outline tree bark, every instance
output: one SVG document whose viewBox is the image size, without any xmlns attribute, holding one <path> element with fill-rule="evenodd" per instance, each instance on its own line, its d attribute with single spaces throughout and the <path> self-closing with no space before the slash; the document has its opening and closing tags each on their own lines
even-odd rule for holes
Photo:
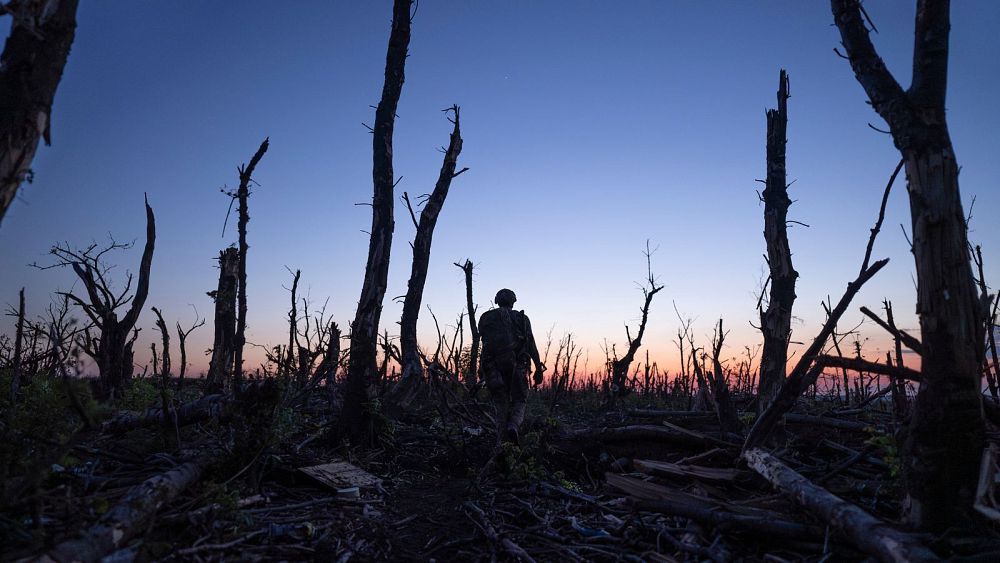
<svg viewBox="0 0 1000 563">
<path fill-rule="evenodd" d="M 967 232 L 958 183 L 959 170 L 948 131 L 945 110 L 950 20 L 948 0 L 917 0 L 912 84 L 905 92 L 880 59 L 865 28 L 859 0 L 831 0 L 834 18 L 852 68 L 877 113 L 887 122 L 895 145 L 905 160 L 911 215 L 913 253 L 917 276 L 917 310 L 920 320 L 922 353 L 921 382 L 911 412 L 911 422 L 903 442 L 904 470 L 907 492 L 905 506 L 907 522 L 921 529 L 942 530 L 970 515 L 978 474 L 978 463 L 985 443 L 980 384 L 980 373 L 984 336 L 983 317 L 971 269 Z"/>
<path fill-rule="evenodd" d="M 0 222 L 15 197 L 20 184 L 26 179 L 30 182 L 32 175 L 30 167 L 41 137 L 49 145 L 51 112 L 56 90 L 61 79 L 75 35 L 78 0 L 52 0 L 45 2 L 30 0 L 14 0 L 2 8 L 12 15 L 11 33 L 7 39 L 0 60 Z"/>
<path fill-rule="evenodd" d="M 845 536 L 860 550 L 883 561 L 896 563 L 940 560 L 936 555 L 912 536 L 896 530 L 858 507 L 839 498 L 786 466 L 774 457 L 761 449 L 749 449 L 743 455 L 747 465 L 767 480 L 777 489 L 814 515 Z"/>
<path fill-rule="evenodd" d="M 770 290 L 767 310 L 760 315 L 763 344 L 760 366 L 758 413 L 762 413 L 775 398 L 786 376 L 787 351 L 791 328 L 792 309 L 795 298 L 795 284 L 798 274 L 793 267 L 787 233 L 787 212 L 791 202 L 787 193 L 786 170 L 786 156 L 787 100 L 789 96 L 789 84 L 786 71 L 780 70 L 777 97 L 778 108 L 767 111 L 767 138 L 766 142 L 767 164 L 766 187 L 762 194 L 764 205 L 764 237 L 766 241 L 770 280 Z"/>
<path fill-rule="evenodd" d="M 234 387 L 239 388 L 243 379 L 243 351 L 246 341 L 245 335 L 247 307 L 247 283 L 246 266 L 248 247 L 246 239 L 247 231 L 247 224 L 250 219 L 248 211 L 248 200 L 250 193 L 249 187 L 253 171 L 269 147 L 269 138 L 264 139 L 248 165 L 239 169 L 240 184 L 236 196 L 239 202 L 239 212 L 238 227 L 239 239 L 237 272 L 238 278 L 238 303 L 235 340 L 233 380 Z"/>
<path fill-rule="evenodd" d="M 417 341 L 417 324 L 429 263 L 433 234 L 438 217 L 447 197 L 452 179 L 467 169 L 456 172 L 458 158 L 461 152 L 463 143 L 460 130 L 460 108 L 456 105 L 450 109 L 454 112 L 453 129 L 436 185 L 426 202 L 420 214 L 419 224 L 415 221 L 416 233 L 412 249 L 411 273 L 403 305 L 400 326 L 400 344 L 402 364 L 401 377 L 388 396 L 388 400 L 396 406 L 405 409 L 412 401 L 423 379 L 424 372 Z M 405 201 L 410 205 L 408 196 Z"/>
<path fill-rule="evenodd" d="M 220 252 L 219 258 L 220 272 L 217 291 L 209 292 L 215 303 L 215 330 L 212 353 L 206 384 L 209 389 L 221 389 L 227 386 L 234 360 L 236 336 L 236 304 L 237 298 L 239 257 L 237 248 L 230 247 Z"/>
<path fill-rule="evenodd" d="M 358 443 L 368 436 L 368 386 L 376 377 L 377 340 L 383 299 L 386 290 L 393 231 L 394 176 L 392 159 L 393 133 L 396 111 L 404 80 L 404 70 L 410 36 L 410 0 L 394 0 L 392 27 L 387 50 L 384 84 L 381 99 L 377 107 L 373 131 L 373 182 L 372 219 L 369 248 L 364 280 L 354 321 L 351 326 L 350 353 L 342 419 L 351 438 Z"/>
</svg>

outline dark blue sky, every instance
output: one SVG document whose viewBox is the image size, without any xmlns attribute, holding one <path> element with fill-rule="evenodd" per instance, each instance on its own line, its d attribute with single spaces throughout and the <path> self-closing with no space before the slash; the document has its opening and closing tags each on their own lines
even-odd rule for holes
<svg viewBox="0 0 1000 563">
<path fill-rule="evenodd" d="M 845 61 L 832 52 L 840 41 L 826 2 L 448 2 L 423 0 L 416 15 L 395 137 L 395 165 L 400 193 L 423 194 L 433 187 L 450 127 L 439 110 L 460 103 L 465 147 L 459 163 L 472 169 L 455 181 L 437 227 L 425 299 L 443 323 L 451 323 L 463 307 L 462 276 L 452 263 L 470 256 L 478 265 L 476 300 L 484 309 L 499 287 L 513 287 L 540 333 L 573 331 L 591 351 L 591 368 L 597 365 L 603 338 L 623 345 L 623 322 L 637 323 L 645 239 L 659 247 L 653 266 L 666 288 L 654 301 L 647 341 L 655 357 L 669 363 L 677 324 L 670 301 L 696 320 L 696 335 L 707 335 L 719 314 L 732 329 L 730 354 L 759 339 L 749 323 L 764 274 L 762 216 L 754 179 L 764 177 L 764 110 L 774 106 L 779 67 L 788 69 L 791 81 L 788 165 L 794 203 L 790 216 L 811 228 L 792 227 L 790 235 L 799 281 L 794 340 L 810 340 L 823 316 L 818 302 L 830 293 L 836 299 L 857 270 L 886 179 L 899 158 L 889 138 L 868 128 L 868 122 L 881 126 Z M 72 288 L 71 273 L 29 269 L 56 240 L 82 246 L 111 232 L 121 240 L 143 236 L 142 192 L 147 192 L 157 215 L 159 235 L 149 305 L 161 307 L 169 323 L 194 317 L 188 303 L 209 317 L 217 251 L 236 239 L 233 228 L 220 237 L 228 202 L 218 188 L 236 184 L 236 165 L 247 161 L 265 135 L 272 147 L 258 168 L 249 229 L 250 341 L 281 342 L 289 279 L 285 266 L 303 269 L 302 287 L 318 305 L 329 295 L 331 310 L 344 327 L 352 316 L 363 274 L 371 209 L 354 204 L 371 198 L 371 137 L 360 123 L 370 121 L 381 90 L 391 2 L 89 2 L 80 7 L 78 35 L 54 104 L 51 147 L 41 149 L 34 163 L 36 182 L 26 187 L 0 227 L 0 301 L 14 302 L 17 289 L 26 285 L 32 312 L 40 312 L 52 290 Z M 1000 231 L 997 227 L 1000 131 L 1000 2 L 963 0 L 953 4 L 948 117 L 962 171 L 961 184 L 965 206 L 976 196 L 971 238 L 985 247 L 988 278 L 1000 280 Z M 899 223 L 910 226 L 903 182 L 893 192 L 884 231 L 874 255 L 893 260 L 856 300 L 874 308 L 885 295 L 894 300 L 902 323 L 914 327 L 912 263 Z M 875 44 L 904 88 L 909 83 L 914 2 L 867 3 L 879 30 Z M 405 292 L 413 228 L 400 204 L 384 323 L 394 333 L 400 306 L 388 300 Z M 207 327 L 192 335 L 193 364 L 200 370 L 212 332 Z M 142 315 L 141 354 L 154 336 L 152 315 Z M 121 269 L 137 267 L 138 251 L 120 256 Z M 885 345 L 881 335 L 870 330 L 872 350 Z M 422 334 L 434 328 L 429 315 L 421 314 Z"/>
</svg>

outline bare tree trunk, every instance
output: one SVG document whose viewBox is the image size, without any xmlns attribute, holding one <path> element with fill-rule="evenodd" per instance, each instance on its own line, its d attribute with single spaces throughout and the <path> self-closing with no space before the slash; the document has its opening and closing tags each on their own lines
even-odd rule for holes
<svg viewBox="0 0 1000 563">
<path fill-rule="evenodd" d="M 291 292 L 291 306 L 289 312 L 289 332 L 284 371 L 286 377 L 290 377 L 292 373 L 298 349 L 297 335 L 298 331 L 297 306 L 297 289 L 301 273 L 301 270 L 295 270 Z M 303 380 L 298 383 L 305 383 Z"/>
<path fill-rule="evenodd" d="M 641 321 L 636 337 L 632 339 L 626 324 L 626 334 L 628 342 L 628 349 L 623 357 L 612 362 L 612 378 L 610 391 L 613 398 L 625 395 L 629 367 L 636 353 L 641 346 L 641 342 L 647 323 L 649 309 L 653 298 L 664 286 L 657 286 L 651 268 L 651 253 L 648 240 L 645 255 L 647 259 L 647 277 L 646 284 L 642 289 L 644 297 L 644 303 L 641 310 Z"/>
<path fill-rule="evenodd" d="M 162 364 L 160 376 L 160 384 L 161 406 L 163 415 L 162 420 L 162 433 L 165 446 L 169 443 L 170 417 L 170 408 L 168 392 L 167 393 L 170 373 L 170 353 L 169 332 L 162 315 L 161 311 L 155 307 L 150 308 L 156 316 L 156 325 L 161 334 L 162 342 Z"/>
<path fill-rule="evenodd" d="M 12 14 L 11 31 L 0 57 L 0 222 L 15 197 L 20 184 L 25 180 L 31 181 L 33 174 L 30 167 L 41 138 L 50 145 L 50 117 L 56 90 L 61 79 L 75 35 L 78 0 L 52 0 L 45 2 L 30 0 L 15 0 L 5 4 L 0 12 Z"/>
<path fill-rule="evenodd" d="M 129 302 L 124 293 L 118 295 L 114 293 L 103 276 L 100 255 L 90 255 L 88 251 L 80 253 L 54 246 L 51 253 L 61 258 L 61 265 L 70 265 L 87 290 L 87 301 L 71 293 L 62 293 L 70 300 L 81 307 L 100 332 L 99 339 L 90 339 L 88 334 L 84 344 L 84 349 L 98 365 L 103 397 L 112 398 L 119 393 L 123 384 L 130 379 L 133 372 L 133 345 L 138 333 L 135 325 L 148 294 L 151 265 L 155 246 L 155 217 L 152 209 L 146 200 L 146 241 L 141 261 L 136 289 L 128 310 L 123 318 L 119 319 L 117 309 Z M 110 248 L 122 248 L 114 242 Z"/>
<path fill-rule="evenodd" d="M 248 165 L 239 169 L 240 184 L 236 194 L 239 204 L 238 232 L 239 236 L 238 259 L 238 303 L 235 341 L 233 378 L 234 388 L 239 389 L 243 379 L 243 351 L 246 341 L 245 335 L 247 307 L 247 295 L 246 286 L 247 282 L 246 265 L 248 246 L 246 239 L 247 231 L 247 224 L 250 219 L 248 211 L 248 200 L 250 193 L 250 185 L 253 171 L 269 147 L 269 138 L 264 139 Z"/>
<path fill-rule="evenodd" d="M 996 303 L 993 299 L 1000 299 L 1000 294 L 992 298 L 985 280 L 981 246 L 976 244 L 974 258 L 978 271 L 978 283 L 980 290 L 980 299 L 985 305 L 983 312 L 983 319 L 988 348 L 992 358 L 992 370 L 984 351 L 983 363 L 989 389 L 995 402 L 1000 402 L 1000 394 L 997 387 L 997 377 L 1000 373 L 1000 363 L 998 357 L 993 327 L 995 322 Z M 993 314 L 989 309 L 991 302 L 993 306 Z"/>
<path fill-rule="evenodd" d="M 17 323 L 15 333 L 15 340 L 13 354 L 11 383 L 10 394 L 10 407 L 12 413 L 16 405 L 21 382 L 22 373 L 22 353 L 25 317 L 25 297 L 24 288 L 22 287 L 19 292 L 19 304 L 17 316 Z"/>
<path fill-rule="evenodd" d="M 468 259 L 462 264 L 454 263 L 463 271 L 465 279 L 466 297 L 469 323 L 472 339 L 470 347 L 470 355 L 466 375 L 466 384 L 471 387 L 477 383 L 478 377 L 478 358 L 480 342 L 480 337 L 473 298 L 473 263 Z"/>
<path fill-rule="evenodd" d="M 379 323 L 387 281 L 393 230 L 394 177 L 392 158 L 393 131 L 396 111 L 404 80 L 404 70 L 410 36 L 410 0 L 394 0 L 392 29 L 387 50 L 384 84 L 381 99 L 377 107 L 373 131 L 373 176 L 372 225 L 370 231 L 370 242 L 364 280 L 354 321 L 351 325 L 351 344 L 342 420 L 353 440 L 361 441 L 368 435 L 368 387 L 376 376 L 376 363 Z"/>
<path fill-rule="evenodd" d="M 716 331 L 716 335 L 713 341 L 713 391 L 717 413 L 720 423 L 720 427 L 723 432 L 740 432 L 742 425 L 738 417 L 735 406 L 730 397 L 729 387 L 721 361 L 721 352 L 726 334 L 723 330 L 723 322 L 720 317 Z"/>
<path fill-rule="evenodd" d="M 424 372 L 417 341 L 417 324 L 429 263 L 433 234 L 439 214 L 445 202 L 453 178 L 467 170 L 456 171 L 458 158 L 461 152 L 463 143 L 460 130 L 460 108 L 455 104 L 451 109 L 454 113 L 453 128 L 438 179 L 420 214 L 419 224 L 414 218 L 416 233 L 412 249 L 413 256 L 407 292 L 404 299 L 400 325 L 400 341 L 402 364 L 401 378 L 386 398 L 398 408 L 406 408 L 414 398 L 422 380 Z M 412 219 L 414 215 L 408 196 L 404 196 Z"/>
<path fill-rule="evenodd" d="M 336 323 L 331 323 L 329 333 L 329 341 L 323 358 L 316 370 L 315 377 L 321 378 L 325 381 L 326 391 L 331 400 L 332 405 L 334 387 L 336 375 L 340 359 L 340 344 L 341 332 Z"/>
<path fill-rule="evenodd" d="M 187 366 L 186 343 L 186 338 L 196 329 L 204 325 L 206 321 L 198 316 L 196 310 L 196 320 L 189 329 L 184 330 L 178 321 L 176 324 L 176 328 L 178 336 L 180 351 L 180 357 L 181 361 L 177 389 L 179 393 L 182 389 Z"/>
<path fill-rule="evenodd" d="M 206 384 L 209 389 L 220 389 L 227 386 L 234 360 L 236 336 L 236 306 L 238 286 L 238 268 L 239 258 L 237 248 L 230 247 L 220 252 L 219 260 L 220 270 L 218 289 L 208 294 L 215 300 L 215 331 L 212 354 Z"/>
<path fill-rule="evenodd" d="M 770 293 L 766 312 L 761 312 L 761 329 L 764 339 L 760 367 L 758 413 L 762 413 L 774 399 L 784 380 L 787 360 L 787 351 L 791 328 L 792 309 L 795 298 L 795 284 L 798 274 L 793 267 L 787 233 L 787 212 L 791 202 L 788 196 L 786 178 L 786 156 L 787 100 L 789 96 L 789 84 L 786 71 L 780 70 L 777 97 L 778 109 L 767 111 L 767 167 L 766 186 L 762 196 L 765 222 L 764 237 L 766 241 L 770 278 Z"/>
<path fill-rule="evenodd" d="M 966 226 L 958 183 L 959 170 L 948 131 L 945 110 L 950 19 L 949 0 L 917 0 L 912 84 L 905 92 L 876 53 L 862 19 L 862 9 L 858 0 L 831 0 L 833 15 L 853 71 L 879 115 L 888 123 L 894 143 L 904 159 L 909 192 L 914 256 L 918 283 L 917 310 L 920 320 L 922 347 L 922 378 L 903 445 L 907 522 L 921 529 L 942 530 L 969 516 L 977 483 L 980 456 L 985 443 L 980 384 L 980 370 L 984 337 L 983 316 L 971 269 Z"/>
</svg>

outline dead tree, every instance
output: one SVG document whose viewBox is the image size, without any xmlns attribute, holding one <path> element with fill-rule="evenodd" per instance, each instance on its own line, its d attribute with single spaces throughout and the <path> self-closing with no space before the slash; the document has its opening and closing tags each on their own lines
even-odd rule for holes
<svg viewBox="0 0 1000 563">
<path fill-rule="evenodd" d="M 230 247 L 220 252 L 219 261 L 220 272 L 217 290 L 207 293 L 215 302 L 214 326 L 215 330 L 212 352 L 206 384 L 209 389 L 220 389 L 228 385 L 235 354 L 236 340 L 236 308 L 239 274 L 239 257 L 237 248 Z"/>
<path fill-rule="evenodd" d="M 628 350 L 622 357 L 612 362 L 612 373 L 611 390 L 612 396 L 617 397 L 623 396 L 626 391 L 626 384 L 630 365 L 634 359 L 636 353 L 640 347 L 647 323 L 649 310 L 653 297 L 665 286 L 657 285 L 651 269 L 651 256 L 652 252 L 647 241 L 645 253 L 647 264 L 647 278 L 642 288 L 644 302 L 641 311 L 641 318 L 639 328 L 635 338 L 632 339 L 627 323 L 625 327 L 628 344 Z"/>
<path fill-rule="evenodd" d="M 46 145 L 50 144 L 51 111 L 57 87 L 61 79 L 75 35 L 78 0 L 14 0 L 0 6 L 0 15 L 12 15 L 11 31 L 0 57 L 0 222 L 15 197 L 21 182 L 32 180 L 33 173 L 30 167 L 40 139 L 44 139 Z"/>
<path fill-rule="evenodd" d="M 917 0 L 911 88 L 903 90 L 872 46 L 859 0 L 831 0 L 833 15 L 854 74 L 865 91 L 874 110 L 887 122 L 895 145 L 905 162 L 911 215 L 913 253 L 917 278 L 917 311 L 920 321 L 922 348 L 922 379 L 911 413 L 911 421 L 903 444 L 905 481 L 907 486 L 906 521 L 921 529 L 945 529 L 970 512 L 977 483 L 980 458 L 986 441 L 979 380 L 984 338 L 983 315 L 971 268 L 966 224 L 958 182 L 959 169 L 948 131 L 945 108 L 950 21 L 948 0 Z"/>
<path fill-rule="evenodd" d="M 744 451 L 762 445 L 769 437 L 771 433 L 781 422 L 784 416 L 794 405 L 800 395 L 809 387 L 815 383 L 822 370 L 813 365 L 836 328 L 838 322 L 864 284 L 873 277 L 889 262 L 889 258 L 871 262 L 874 243 L 884 221 L 886 207 L 891 190 L 900 167 L 898 165 L 890 178 L 883 193 L 878 217 L 870 235 L 860 270 L 856 278 L 847 284 L 847 288 L 835 307 L 827 310 L 827 317 L 819 333 L 801 356 L 783 383 L 774 399 L 758 417 L 747 436 L 744 445 Z"/>
<path fill-rule="evenodd" d="M 296 358 L 296 353 L 298 350 L 298 329 L 297 306 L 297 290 L 301 274 L 301 270 L 296 270 L 293 275 L 293 283 L 290 291 L 291 295 L 291 304 L 289 312 L 289 331 L 288 342 L 285 361 L 283 367 L 279 366 L 279 372 L 283 369 L 285 377 L 290 377 L 292 373 Z M 304 380 L 298 383 L 305 384 Z"/>
<path fill-rule="evenodd" d="M 184 330 L 178 321 L 176 324 L 176 329 L 178 336 L 180 355 L 180 366 L 177 386 L 179 392 L 182 388 L 187 366 L 186 341 L 187 337 L 196 329 L 204 325 L 206 321 L 198 315 L 197 309 L 195 309 L 195 320 L 189 329 Z"/>
<path fill-rule="evenodd" d="M 395 184 L 392 159 L 393 133 L 396 111 L 404 80 L 404 70 L 410 36 L 410 0 L 394 0 L 392 26 L 387 51 L 384 83 L 381 99 L 377 107 L 373 130 L 373 176 L 372 223 L 370 231 L 370 242 L 364 280 L 354 321 L 351 325 L 350 353 L 342 420 L 348 432 L 355 441 L 363 439 L 367 433 L 368 405 L 368 387 L 376 376 L 377 341 L 382 304 L 387 285 L 388 269 L 394 226 L 393 209 Z"/>
<path fill-rule="evenodd" d="M 22 374 L 22 358 L 24 338 L 25 318 L 25 299 L 24 288 L 22 287 L 19 292 L 19 305 L 16 315 L 17 319 L 15 333 L 15 339 L 11 366 L 10 403 L 12 411 L 17 402 L 17 398 L 19 393 Z"/>
<path fill-rule="evenodd" d="M 740 432 L 742 425 L 737 414 L 736 408 L 731 399 L 728 382 L 721 361 L 721 353 L 726 333 L 723 329 L 723 322 L 720 317 L 713 341 L 713 352 L 712 356 L 713 368 L 713 392 L 717 414 L 720 422 L 720 427 L 723 432 Z"/>
<path fill-rule="evenodd" d="M 404 193 L 404 198 L 416 231 L 412 249 L 411 274 L 403 304 L 400 326 L 400 341 L 402 362 L 400 379 L 389 394 L 388 401 L 401 408 L 406 408 L 413 399 L 423 379 L 424 372 L 417 341 L 417 324 L 429 263 L 433 234 L 438 218 L 446 199 L 453 179 L 468 169 L 464 168 L 456 172 L 458 158 L 461 152 L 463 143 L 460 130 L 460 108 L 454 104 L 448 111 L 454 112 L 453 128 L 438 179 L 432 192 L 426 199 L 418 223 L 408 195 Z"/>
<path fill-rule="evenodd" d="M 769 267 L 770 292 L 766 311 L 760 310 L 761 329 L 763 342 L 758 390 L 758 413 L 762 412 L 773 400 L 785 378 L 787 351 L 791 330 L 792 309 L 795 298 L 795 284 L 798 274 L 793 267 L 787 233 L 787 214 L 791 201 L 788 196 L 786 179 L 787 103 L 789 96 L 789 84 L 786 71 L 780 70 L 777 97 L 777 109 L 767 110 L 767 138 L 766 142 L 767 164 L 766 186 L 761 196 L 764 206 L 764 236 L 767 247 L 767 260 Z"/>
<path fill-rule="evenodd" d="M 473 300 L 473 263 L 468 258 L 463 264 L 455 263 L 464 273 L 467 305 L 469 324 L 472 338 L 470 348 L 468 364 L 466 367 L 466 384 L 471 387 L 477 383 L 478 377 L 478 358 L 480 339 L 476 317 L 476 309 Z"/>
<path fill-rule="evenodd" d="M 129 296 L 133 279 L 132 273 L 128 274 L 125 288 L 120 292 L 116 292 L 107 278 L 108 268 L 102 260 L 106 252 L 131 247 L 114 241 L 101 250 L 95 244 L 82 251 L 75 251 L 65 246 L 55 246 L 49 251 L 56 259 L 56 263 L 45 268 L 70 266 L 83 283 L 87 293 L 86 300 L 72 293 L 60 293 L 82 309 L 99 333 L 97 337 L 93 336 L 89 329 L 85 331 L 82 346 L 84 350 L 98 365 L 103 398 L 114 398 L 133 373 L 133 345 L 138 332 L 135 326 L 148 294 L 151 267 L 155 244 L 155 217 L 152 209 L 146 200 L 146 239 L 134 295 Z M 119 318 L 119 308 L 129 306 L 124 316 Z"/>
<path fill-rule="evenodd" d="M 243 373 L 243 351 L 246 341 L 245 335 L 247 307 L 247 293 L 246 288 L 247 282 L 246 265 L 248 246 L 246 239 L 247 233 L 247 225 L 249 221 L 248 202 L 253 171 L 269 147 L 269 139 L 265 138 L 251 159 L 249 164 L 238 169 L 240 182 L 239 186 L 235 193 L 228 194 L 233 198 L 237 199 L 239 204 L 238 231 L 239 236 L 237 269 L 238 283 L 238 303 L 234 349 L 233 383 L 236 388 L 242 383 Z"/>
<path fill-rule="evenodd" d="M 1000 394 L 997 387 L 997 378 L 1000 374 L 1000 361 L 999 363 L 995 337 L 993 328 L 995 327 L 997 306 L 1000 295 L 991 295 L 985 280 L 982 252 L 980 245 L 976 245 L 974 250 L 973 257 L 978 273 L 977 281 L 980 291 L 980 299 L 985 305 L 983 309 L 983 320 L 987 342 L 987 348 L 992 358 L 992 369 L 984 351 L 983 364 L 983 370 L 986 376 L 989 389 L 994 401 L 1000 403 Z M 989 307 L 992 303 L 992 313 Z"/>
<path fill-rule="evenodd" d="M 162 364 L 160 372 L 160 385 L 161 407 L 163 415 L 162 420 L 162 433 L 165 446 L 169 442 L 170 416 L 170 401 L 168 391 L 171 364 L 170 355 L 170 344 L 169 331 L 163 318 L 162 313 L 159 308 L 153 307 L 151 309 L 156 316 L 156 327 L 160 331 L 162 340 Z M 155 348 L 153 349 L 155 365 Z M 156 367 L 154 364 L 153 368 L 155 371 Z"/>
</svg>

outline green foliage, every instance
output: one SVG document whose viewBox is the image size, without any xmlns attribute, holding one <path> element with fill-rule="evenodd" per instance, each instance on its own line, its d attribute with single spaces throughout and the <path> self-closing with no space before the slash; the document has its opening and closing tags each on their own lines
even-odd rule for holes
<svg viewBox="0 0 1000 563">
<path fill-rule="evenodd" d="M 901 473 L 901 459 L 898 447 L 894 438 L 890 435 L 874 433 L 873 429 L 867 429 L 874 434 L 866 440 L 866 444 L 876 447 L 880 453 L 883 461 L 889 465 L 890 469 L 890 476 L 894 479 L 898 478 Z"/>
<path fill-rule="evenodd" d="M 129 384 L 120 398 L 117 403 L 117 407 L 124 410 L 141 411 L 154 407 L 159 407 L 162 402 L 160 387 L 150 379 L 144 378 L 142 379 L 133 379 Z M 172 389 L 167 389 L 168 395 L 172 394 Z"/>
<path fill-rule="evenodd" d="M 80 461 L 68 454 L 65 446 L 77 431 L 84 426 L 83 415 L 93 423 L 101 418 L 102 409 L 93 398 L 90 387 L 85 380 L 56 378 L 44 374 L 25 378 L 16 404 L 12 405 L 10 401 L 10 376 L 6 373 L 0 375 L 0 415 L 4 424 L 0 442 L 0 474 L 7 477 L 28 476 L 40 478 L 48 474 L 51 464 L 58 462 L 65 466 L 75 465 Z"/>
</svg>

